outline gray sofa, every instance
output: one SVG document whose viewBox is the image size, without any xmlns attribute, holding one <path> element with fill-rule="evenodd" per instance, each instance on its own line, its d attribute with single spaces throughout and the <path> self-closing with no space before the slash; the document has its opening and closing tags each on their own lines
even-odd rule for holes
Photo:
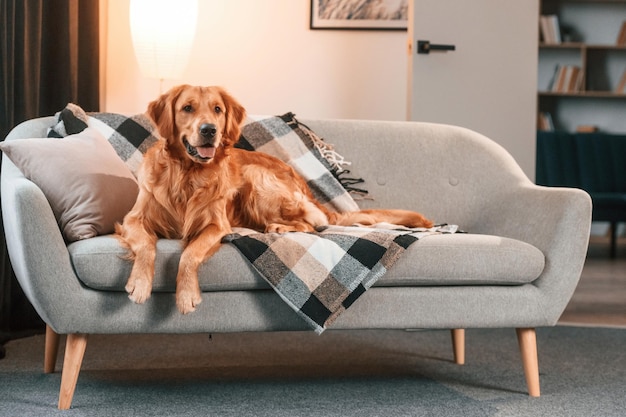
<svg viewBox="0 0 626 417">
<path fill-rule="evenodd" d="M 352 163 L 352 175 L 363 178 L 370 198 L 358 202 L 364 208 L 380 207 L 414 209 L 436 221 L 459 225 L 466 233 L 427 236 L 412 245 L 393 267 L 336 320 L 331 329 L 404 329 L 411 328 L 452 329 L 456 361 L 463 364 L 464 328 L 516 328 L 530 396 L 540 396 L 535 327 L 555 325 L 575 290 L 585 260 L 591 221 L 591 201 L 587 193 L 577 189 L 549 188 L 534 185 L 505 150 L 490 139 L 463 128 L 425 123 L 331 120 L 301 120 Z M 9 255 L 17 277 L 29 300 L 48 326 L 44 371 L 54 372 L 59 335 L 68 335 L 58 408 L 70 408 L 88 334 L 149 333 L 201 333 L 308 330 L 309 326 L 286 305 L 233 246 L 227 244 L 201 267 L 200 274 L 203 302 L 194 313 L 182 316 L 176 308 L 173 283 L 181 247 L 179 241 L 159 240 L 154 293 L 145 305 L 133 304 L 123 289 L 132 266 L 121 258 L 124 253 L 113 236 L 107 235 L 66 243 L 44 194 L 4 154 L 2 162 L 1 185 L 2 211 Z M 48 117 L 26 121 L 12 130 L 6 140 L 44 136 L 55 119 Z"/>
</svg>

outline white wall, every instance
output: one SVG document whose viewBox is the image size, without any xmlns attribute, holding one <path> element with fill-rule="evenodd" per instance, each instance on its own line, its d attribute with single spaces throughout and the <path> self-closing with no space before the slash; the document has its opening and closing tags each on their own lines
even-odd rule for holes
<svg viewBox="0 0 626 417">
<path fill-rule="evenodd" d="M 181 83 L 224 86 L 248 109 L 249 114 L 270 115 L 292 111 L 302 118 L 342 118 L 396 120 L 406 120 L 407 57 L 406 52 L 406 31 L 365 31 L 309 30 L 310 0 L 200 0 L 198 28 L 190 64 L 183 78 L 179 80 L 165 80 L 162 90 Z M 134 56 L 129 25 L 129 0 L 107 0 L 106 15 L 105 75 L 103 89 L 103 111 L 132 114 L 144 111 L 149 102 L 160 94 L 159 80 L 145 78 L 140 72 Z"/>
</svg>

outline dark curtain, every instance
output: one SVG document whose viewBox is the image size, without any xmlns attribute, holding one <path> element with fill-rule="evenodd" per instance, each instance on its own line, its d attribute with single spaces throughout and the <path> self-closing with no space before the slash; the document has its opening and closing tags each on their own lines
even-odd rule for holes
<svg viewBox="0 0 626 417">
<path fill-rule="evenodd" d="M 99 111 L 99 10 L 98 0 L 0 0 L 0 138 L 3 139 L 14 126 L 25 120 L 36 117 L 51 115 L 60 110 L 69 102 L 77 103 L 87 111 Z M 12 272 L 2 231 L 0 256 L 0 337 L 43 327 L 42 323 L 22 293 Z"/>
</svg>

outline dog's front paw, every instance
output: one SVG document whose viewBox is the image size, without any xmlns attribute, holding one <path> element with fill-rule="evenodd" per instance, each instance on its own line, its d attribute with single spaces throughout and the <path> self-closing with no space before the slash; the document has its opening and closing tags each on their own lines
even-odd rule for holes
<svg viewBox="0 0 626 417">
<path fill-rule="evenodd" d="M 129 298 L 134 302 L 138 304 L 142 304 L 146 302 L 150 297 L 152 288 L 151 284 L 149 280 L 141 279 L 131 279 L 127 283 L 125 289 L 129 295 Z"/>
<path fill-rule="evenodd" d="M 195 307 L 202 302 L 201 294 L 199 290 L 184 289 L 180 290 L 177 290 L 176 297 L 176 303 L 179 310 L 182 314 L 187 314 L 195 311 Z"/>
</svg>

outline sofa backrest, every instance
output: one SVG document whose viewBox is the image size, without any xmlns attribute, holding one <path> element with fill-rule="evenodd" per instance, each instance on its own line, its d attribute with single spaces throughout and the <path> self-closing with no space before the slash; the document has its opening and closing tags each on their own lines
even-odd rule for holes
<svg viewBox="0 0 626 417">
<path fill-rule="evenodd" d="M 352 163 L 349 176 L 363 178 L 366 182 L 358 186 L 368 191 L 367 197 L 356 202 L 363 208 L 396 208 L 416 210 L 438 223 L 457 224 L 466 229 L 479 233 L 489 224 L 498 221 L 498 201 L 519 199 L 519 188 L 532 184 L 511 155 L 495 142 L 478 133 L 459 127 L 431 123 L 348 120 L 307 120 L 300 120 L 334 147 L 336 151 Z M 14 138 L 45 137 L 47 128 L 54 124 L 53 116 L 27 121 L 14 129 L 9 136 Z"/>
<path fill-rule="evenodd" d="M 500 199 L 519 199 L 519 188 L 531 183 L 511 155 L 495 142 L 476 132 L 455 126 L 417 122 L 360 121 L 350 120 L 300 120 L 328 142 L 334 145 L 337 151 L 352 163 L 350 176 L 363 178 L 366 183 L 358 185 L 369 191 L 369 198 L 358 202 L 362 208 L 381 207 L 411 209 L 419 211 L 435 221 L 460 225 L 467 230 L 478 231 L 486 224 L 494 220 Z"/>
</svg>

